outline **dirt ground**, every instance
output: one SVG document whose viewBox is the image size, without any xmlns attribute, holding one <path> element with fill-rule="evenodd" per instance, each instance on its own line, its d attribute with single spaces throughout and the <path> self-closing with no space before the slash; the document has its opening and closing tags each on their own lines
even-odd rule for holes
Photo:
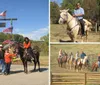
<svg viewBox="0 0 100 85">
<path fill-rule="evenodd" d="M 62 25 L 56 24 L 51 24 L 50 27 L 50 42 L 59 42 L 60 39 L 65 40 L 65 41 L 70 40 L 69 36 L 67 35 L 66 28 L 68 26 L 64 25 L 63 24 L 64 28 L 63 29 Z M 88 42 L 100 42 L 100 31 L 99 31 L 96 33 L 95 31 L 91 31 L 90 33 L 89 31 L 88 38 Z M 77 39 L 78 40 L 76 41 L 81 42 L 81 38 L 78 34 Z M 86 42 L 86 38 L 84 38 L 84 42 Z"/>
<path fill-rule="evenodd" d="M 48 78 L 49 73 L 48 75 L 49 70 L 48 72 L 48 67 L 47 66 L 43 67 L 41 67 L 41 72 L 35 71 L 37 72 L 33 72 L 33 70 L 32 72 L 33 66 L 28 66 L 29 73 L 27 74 L 26 75 L 23 71 L 23 66 L 21 65 L 12 65 L 11 68 L 11 74 L 7 76 L 3 75 L 0 75 L 0 85 L 48 85 L 49 78 L 48 80 L 49 76 Z M 1 66 L 0 68 L 1 70 Z"/>
</svg>

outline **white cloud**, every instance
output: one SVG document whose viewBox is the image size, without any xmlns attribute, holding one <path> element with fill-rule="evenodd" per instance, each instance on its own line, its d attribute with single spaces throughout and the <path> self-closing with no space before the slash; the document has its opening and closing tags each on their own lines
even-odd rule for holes
<svg viewBox="0 0 100 85">
<path fill-rule="evenodd" d="M 40 40 L 41 37 L 47 34 L 48 34 L 48 29 L 49 31 L 48 27 L 46 28 L 41 28 L 31 32 L 32 33 L 21 34 L 25 37 L 28 37 L 33 40 Z"/>
<path fill-rule="evenodd" d="M 18 29 L 14 29 L 14 34 L 19 34 L 25 36 L 23 37 L 28 37 L 33 40 L 40 40 L 41 37 L 47 34 L 48 34 L 49 29 L 48 28 L 50 27 L 45 27 L 47 28 L 41 28 L 33 31 L 29 33 L 30 32 L 25 33 L 24 30 L 20 29 L 16 28 Z"/>
</svg>

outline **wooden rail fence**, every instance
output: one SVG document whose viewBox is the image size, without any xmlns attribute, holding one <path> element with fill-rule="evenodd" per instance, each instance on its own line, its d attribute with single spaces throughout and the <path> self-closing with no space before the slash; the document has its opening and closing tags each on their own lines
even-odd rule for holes
<svg viewBox="0 0 100 85">
<path fill-rule="evenodd" d="M 62 85 L 73 84 L 77 85 L 76 84 L 88 85 L 95 84 L 98 85 L 96 84 L 100 85 L 100 73 L 96 73 L 92 72 L 94 73 L 91 72 L 89 73 L 51 73 L 51 85 Z"/>
</svg>

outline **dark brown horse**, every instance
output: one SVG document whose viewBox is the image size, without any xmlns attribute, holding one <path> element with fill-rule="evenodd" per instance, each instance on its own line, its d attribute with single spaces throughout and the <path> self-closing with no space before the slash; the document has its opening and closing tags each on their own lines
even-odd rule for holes
<svg viewBox="0 0 100 85">
<path fill-rule="evenodd" d="M 62 56 L 63 57 L 58 57 L 58 59 L 57 59 L 59 67 L 61 66 L 62 67 L 64 63 L 64 67 L 66 68 L 66 64 L 68 57 L 68 55 L 65 51 Z"/>
<path fill-rule="evenodd" d="M 36 65 L 38 62 L 38 69 L 40 72 L 40 63 L 39 59 L 40 53 L 37 51 L 34 52 L 33 50 L 33 55 L 28 54 L 26 50 L 25 51 L 22 45 L 23 44 L 17 43 L 16 42 L 15 48 L 15 53 L 16 51 L 17 55 L 20 55 L 20 60 L 21 58 L 24 68 L 24 72 L 27 73 L 28 73 L 27 64 L 28 61 L 31 62 L 33 61 L 34 63 L 34 72 L 36 69 Z M 36 57 L 36 61 L 35 59 L 33 60 L 32 61 L 30 56 L 34 57 L 32 58 Z"/>
</svg>

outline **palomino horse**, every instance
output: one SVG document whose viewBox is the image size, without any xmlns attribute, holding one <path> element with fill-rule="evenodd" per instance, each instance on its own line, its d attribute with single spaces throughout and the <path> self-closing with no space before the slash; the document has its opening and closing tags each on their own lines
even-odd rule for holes
<svg viewBox="0 0 100 85">
<path fill-rule="evenodd" d="M 57 59 L 59 67 L 61 66 L 62 68 L 63 63 L 65 68 L 66 68 L 66 64 L 68 57 L 68 55 L 65 51 L 62 56 L 63 57 L 58 57 L 58 59 Z"/>
<path fill-rule="evenodd" d="M 61 13 L 60 14 L 59 24 L 64 24 L 64 22 L 67 22 L 67 25 L 70 27 L 67 27 L 67 33 L 69 36 L 72 42 L 76 42 L 77 40 L 76 41 L 77 37 L 77 36 L 81 26 L 80 25 L 78 20 L 69 13 L 68 14 L 68 10 L 60 10 Z M 86 41 L 88 41 L 87 37 L 88 35 L 88 31 L 90 31 L 90 29 L 92 26 L 92 24 L 88 21 L 85 19 L 84 18 L 85 23 L 85 27 L 86 37 Z M 81 40 L 83 43 L 83 38 L 81 35 L 82 40 Z"/>
<path fill-rule="evenodd" d="M 71 70 L 74 63 L 75 58 L 74 57 L 73 55 L 70 55 L 68 59 L 68 64 L 70 67 Z"/>
</svg>

